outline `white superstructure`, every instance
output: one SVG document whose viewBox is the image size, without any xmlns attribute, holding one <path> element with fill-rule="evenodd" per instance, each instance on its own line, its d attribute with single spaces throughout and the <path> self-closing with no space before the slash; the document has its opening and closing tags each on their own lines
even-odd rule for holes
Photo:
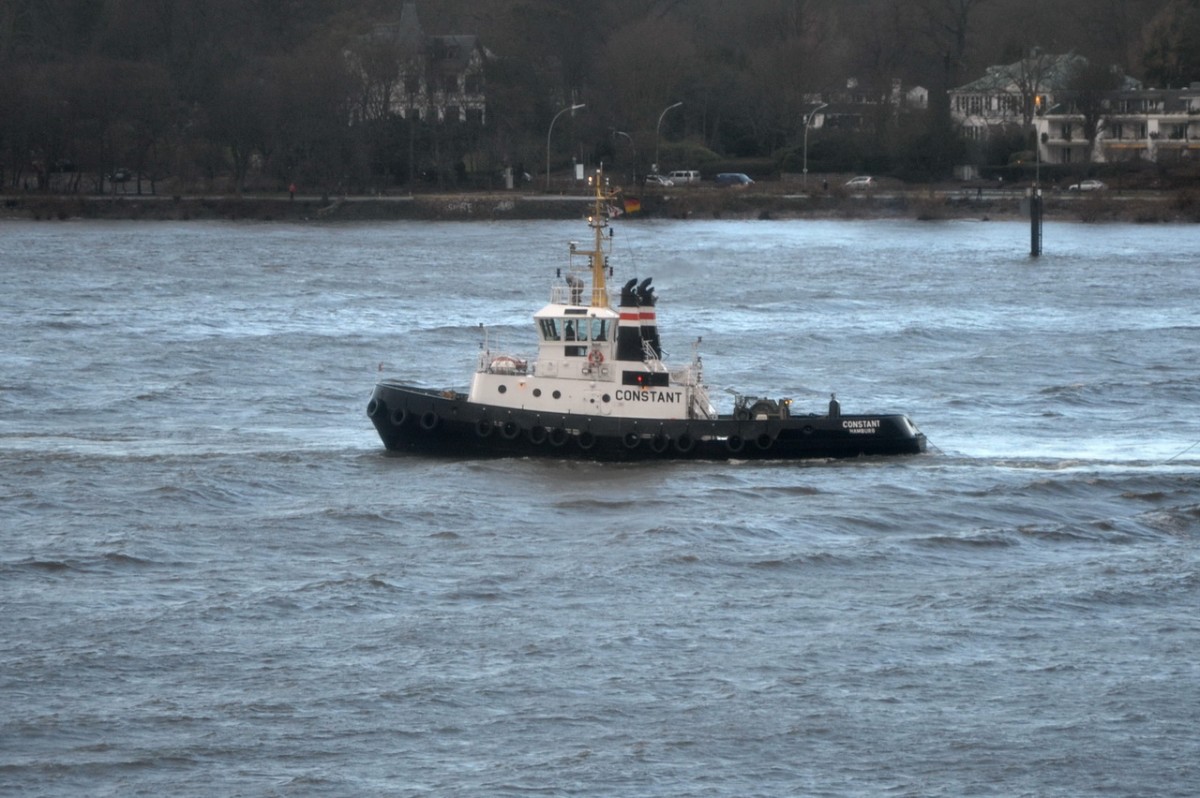
<svg viewBox="0 0 1200 798">
<path fill-rule="evenodd" d="M 612 309 L 606 281 L 612 232 L 608 225 L 608 203 L 612 198 L 599 171 L 590 180 L 595 192 L 595 205 L 588 221 L 595 237 L 592 250 L 570 244 L 570 260 L 564 280 L 552 287 L 550 302 L 533 315 L 539 343 L 535 359 L 494 352 L 485 346 L 471 385 L 468 402 L 504 408 L 642 419 L 716 418 L 703 383 L 699 356 L 682 368 L 671 370 L 660 359 L 653 290 L 646 279 L 639 285 L 632 279 L 622 288 L 618 309 Z M 590 276 L 591 288 L 586 287 L 584 276 Z"/>
</svg>

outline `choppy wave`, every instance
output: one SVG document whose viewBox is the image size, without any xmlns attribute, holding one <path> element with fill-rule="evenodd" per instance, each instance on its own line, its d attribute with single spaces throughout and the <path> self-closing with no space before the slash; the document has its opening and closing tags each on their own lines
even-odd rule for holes
<svg viewBox="0 0 1200 798">
<path fill-rule="evenodd" d="M 616 465 L 385 457 L 363 410 L 374 379 L 399 373 L 432 387 L 466 384 L 486 328 L 489 345 L 530 352 L 534 313 L 560 259 L 513 254 L 578 235 L 576 224 L 303 226 L 299 225 L 6 225 L 0 264 L 20 287 L 0 297 L 0 332 L 16 354 L 0 356 L 0 468 L 5 519 L 0 528 L 1 789 L 29 796 L 83 794 L 742 795 L 1185 794 L 1196 744 L 1197 682 L 1200 465 L 1191 360 L 1200 323 L 1192 228 L 1056 226 L 1037 265 L 1025 256 L 1021 225 L 933 225 L 653 220 L 626 228 L 639 276 L 654 276 L 665 346 L 686 358 L 697 335 L 715 400 L 733 401 L 723 390 L 792 398 L 813 413 L 835 392 L 848 412 L 884 405 L 912 415 L 934 444 L 929 455 L 900 459 Z M 1158 266 L 1130 293 L 1128 251 L 1153 252 Z M 465 275 L 453 240 L 478 249 Z"/>
</svg>

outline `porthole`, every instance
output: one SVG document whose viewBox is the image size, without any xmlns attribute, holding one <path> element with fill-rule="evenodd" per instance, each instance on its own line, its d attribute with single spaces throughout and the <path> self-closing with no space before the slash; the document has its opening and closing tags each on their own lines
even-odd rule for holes
<svg viewBox="0 0 1200 798">
<path fill-rule="evenodd" d="M 542 393 L 540 389 L 535 388 L 532 393 L 534 397 L 540 397 Z"/>
<path fill-rule="evenodd" d="M 507 389 L 506 385 L 502 384 L 498 386 L 498 392 L 502 394 L 506 393 Z"/>
<path fill-rule="evenodd" d="M 608 394 L 604 394 L 603 396 L 602 394 L 602 401 L 606 403 L 610 402 L 612 397 Z"/>
<path fill-rule="evenodd" d="M 561 397 L 561 392 L 557 390 L 555 390 L 552 395 L 554 399 L 560 399 Z"/>
</svg>

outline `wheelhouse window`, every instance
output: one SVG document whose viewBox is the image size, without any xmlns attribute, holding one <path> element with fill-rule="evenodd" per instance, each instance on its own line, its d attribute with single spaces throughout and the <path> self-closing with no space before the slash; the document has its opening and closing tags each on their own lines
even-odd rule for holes
<svg viewBox="0 0 1200 798">
<path fill-rule="evenodd" d="M 591 318 L 591 340 L 598 341 L 608 341 L 608 323 L 606 319 L 596 318 Z"/>
<path fill-rule="evenodd" d="M 609 319 L 592 317 L 574 317 L 572 318 L 550 318 L 538 320 L 542 341 L 610 341 L 614 328 Z"/>
<path fill-rule="evenodd" d="M 564 339 L 568 340 L 585 341 L 589 340 L 589 333 L 590 327 L 588 318 L 579 318 L 575 319 L 567 319 L 564 323 Z"/>
</svg>

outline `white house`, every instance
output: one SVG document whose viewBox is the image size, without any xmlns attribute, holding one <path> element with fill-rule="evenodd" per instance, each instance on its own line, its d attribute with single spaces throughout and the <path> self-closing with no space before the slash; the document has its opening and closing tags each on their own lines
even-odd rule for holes
<svg viewBox="0 0 1200 798">
<path fill-rule="evenodd" d="M 900 79 L 892 79 L 889 90 L 875 90 L 861 85 L 857 78 L 847 78 L 844 89 L 805 95 L 805 101 L 818 108 L 812 117 L 810 128 L 815 129 L 830 128 L 848 130 L 863 129 L 867 119 L 882 112 L 890 116 L 913 111 L 925 111 L 928 106 L 928 90 L 920 86 L 914 86 L 905 90 Z"/>
<path fill-rule="evenodd" d="M 487 54 L 475 35 L 455 35 L 433 36 L 425 34 L 417 17 L 416 4 L 404 3 L 399 22 L 376 25 L 371 32 L 360 37 L 346 53 L 346 58 L 361 78 L 361 93 L 352 112 L 353 120 L 374 119 L 389 115 L 435 122 L 473 122 L 482 126 L 486 121 L 486 97 L 484 79 L 484 66 Z"/>
<path fill-rule="evenodd" d="M 1087 62 L 1082 57 L 1071 54 L 1055 55 L 1035 51 L 1029 56 L 1011 64 L 988 67 L 984 76 L 967 84 L 950 90 L 949 95 L 951 116 L 968 138 L 979 140 L 987 137 L 994 131 L 1015 126 L 1029 126 L 1037 114 L 1054 103 L 1056 95 L 1064 91 L 1071 72 Z"/>
</svg>

